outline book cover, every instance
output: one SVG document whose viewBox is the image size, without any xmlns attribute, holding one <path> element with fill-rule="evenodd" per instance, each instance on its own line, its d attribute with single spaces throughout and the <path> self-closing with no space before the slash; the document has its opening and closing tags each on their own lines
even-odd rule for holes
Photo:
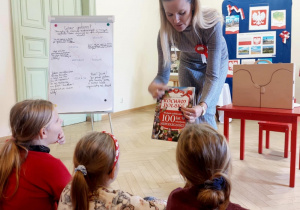
<svg viewBox="0 0 300 210">
<path fill-rule="evenodd" d="M 180 107 L 191 107 L 194 105 L 195 89 L 194 87 L 170 87 L 170 89 L 165 91 L 165 93 L 162 98 L 157 100 L 155 111 L 153 126 L 152 135 L 152 139 L 156 139 L 170 141 L 178 141 L 179 136 L 181 131 L 185 126 L 187 122 L 183 114 L 180 110 Z"/>
</svg>

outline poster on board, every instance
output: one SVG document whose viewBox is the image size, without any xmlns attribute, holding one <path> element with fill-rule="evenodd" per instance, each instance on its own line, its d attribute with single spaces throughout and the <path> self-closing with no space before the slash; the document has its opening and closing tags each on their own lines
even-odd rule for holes
<svg viewBox="0 0 300 210">
<path fill-rule="evenodd" d="M 256 7 L 250 7 L 249 10 L 249 30 L 268 30 L 269 16 L 269 6 L 258 6 Z"/>
<path fill-rule="evenodd" d="M 271 31 L 267 32 L 259 32 L 245 33 L 241 33 L 237 34 L 237 42 L 236 47 L 237 45 L 236 53 L 237 51 L 237 58 L 244 58 L 265 57 L 272 57 L 276 56 L 276 31 Z"/>
<path fill-rule="evenodd" d="M 235 65 L 239 65 L 240 64 L 240 60 L 238 59 L 230 59 L 228 62 L 228 71 L 227 75 L 233 75 L 233 66 Z"/>
<path fill-rule="evenodd" d="M 226 16 L 226 23 L 225 34 L 235 34 L 239 33 L 239 15 L 233 15 L 231 16 Z"/>
<path fill-rule="evenodd" d="M 274 10 L 272 11 L 271 12 L 271 28 L 272 30 L 281 29 L 286 29 L 286 10 Z"/>
</svg>

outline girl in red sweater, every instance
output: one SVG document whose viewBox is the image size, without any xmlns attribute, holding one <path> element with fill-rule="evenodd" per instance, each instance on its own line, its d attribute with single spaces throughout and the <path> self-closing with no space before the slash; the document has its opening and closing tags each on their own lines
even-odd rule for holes
<svg viewBox="0 0 300 210">
<path fill-rule="evenodd" d="M 47 146 L 57 142 L 61 144 L 65 143 L 64 133 L 61 126 L 62 122 L 57 113 L 54 106 L 51 102 L 44 100 L 25 100 L 14 105 L 10 112 L 10 122 L 12 138 L 5 143 L 0 152 L 0 210 L 33 209 L 52 210 L 57 209 L 57 204 L 61 193 L 66 184 L 70 181 L 71 176 L 69 172 L 62 162 L 49 154 L 50 150 Z"/>
</svg>

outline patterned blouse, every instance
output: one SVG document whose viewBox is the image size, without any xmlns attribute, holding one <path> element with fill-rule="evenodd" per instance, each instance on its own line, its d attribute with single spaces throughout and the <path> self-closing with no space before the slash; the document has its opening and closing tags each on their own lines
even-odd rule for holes
<svg viewBox="0 0 300 210">
<path fill-rule="evenodd" d="M 142 198 L 138 196 L 130 195 L 132 194 L 119 190 L 110 190 L 106 188 L 102 187 L 98 189 L 98 195 L 94 195 L 90 200 L 89 205 L 89 210 L 109 210 L 107 209 L 114 210 L 166 210 L 166 201 L 162 200 L 147 201 Z M 64 189 L 62 193 L 59 201 L 58 210 L 73 210 L 70 194 L 71 187 L 69 183 Z"/>
</svg>

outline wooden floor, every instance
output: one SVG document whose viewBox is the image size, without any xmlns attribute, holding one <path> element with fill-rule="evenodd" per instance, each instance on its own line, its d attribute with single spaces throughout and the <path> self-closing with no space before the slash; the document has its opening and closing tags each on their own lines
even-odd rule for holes
<svg viewBox="0 0 300 210">
<path fill-rule="evenodd" d="M 263 154 L 258 154 L 258 125 L 256 121 L 246 121 L 246 135 L 245 160 L 239 160 L 239 138 L 240 120 L 233 120 L 230 124 L 230 145 L 233 162 L 232 187 L 231 201 L 250 209 L 277 210 L 289 210 L 300 209 L 300 181 L 299 158 L 299 137 L 300 129 L 298 129 L 296 184 L 295 188 L 290 188 L 289 185 L 290 158 L 283 158 L 284 142 L 284 137 L 283 133 L 271 132 L 270 149 L 264 149 Z M 120 170 L 117 179 L 112 185 L 113 188 L 119 188 L 137 195 L 144 196 L 154 196 L 166 200 L 171 190 L 183 186 L 183 180 L 178 172 L 175 160 L 175 150 L 177 143 L 154 140 L 150 139 L 154 112 L 154 107 L 146 107 L 121 115 L 112 115 L 112 122 L 115 135 L 119 141 L 121 154 L 120 159 Z M 61 159 L 71 172 L 73 170 L 72 161 L 73 151 L 77 141 L 87 132 L 91 130 L 91 123 L 87 122 L 64 127 L 65 134 L 68 142 L 64 145 L 51 145 L 51 154 Z M 101 131 L 103 130 L 110 131 L 109 120 L 103 120 L 94 124 L 94 130 Z M 223 134 L 223 124 L 218 124 L 219 131 Z"/>
</svg>

